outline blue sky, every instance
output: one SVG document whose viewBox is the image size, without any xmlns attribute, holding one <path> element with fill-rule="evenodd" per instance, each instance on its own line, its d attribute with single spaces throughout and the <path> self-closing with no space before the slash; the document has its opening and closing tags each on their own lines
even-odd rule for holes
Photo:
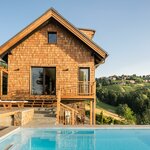
<svg viewBox="0 0 150 150">
<path fill-rule="evenodd" d="M 128 74 L 138 74 L 136 75 L 150 74 L 150 0 L 85 0 L 23 0 L 25 1 L 17 0 L 4 0 L 0 2 L 0 45 L 4 43 L 18 32 L 23 28 L 34 20 L 51 7 L 55 8 L 61 14 L 68 20 L 77 27 L 86 28 L 91 28 L 96 30 L 95 36 L 93 40 L 102 47 L 108 52 L 109 56 L 106 60 L 105 64 L 101 65 L 96 71 L 96 77 L 104 76 Z"/>
</svg>

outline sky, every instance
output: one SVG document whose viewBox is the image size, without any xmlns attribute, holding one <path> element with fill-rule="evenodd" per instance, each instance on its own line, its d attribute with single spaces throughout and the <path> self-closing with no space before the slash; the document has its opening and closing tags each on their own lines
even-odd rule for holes
<svg viewBox="0 0 150 150">
<path fill-rule="evenodd" d="M 96 77 L 108 76 L 115 75 L 120 75 L 124 74 L 129 75 L 135 74 L 139 75 L 150 74 L 150 0 L 23 0 L 0 0 L 0 45 L 1 45 L 25 27 L 41 15 L 47 10 L 52 7 L 57 10 L 60 14 L 70 22 L 77 27 L 84 28 L 89 28 L 97 30 L 93 39 L 93 40 L 105 50 L 106 50 L 109 55 L 104 64 L 99 66 L 96 70 Z"/>
</svg>

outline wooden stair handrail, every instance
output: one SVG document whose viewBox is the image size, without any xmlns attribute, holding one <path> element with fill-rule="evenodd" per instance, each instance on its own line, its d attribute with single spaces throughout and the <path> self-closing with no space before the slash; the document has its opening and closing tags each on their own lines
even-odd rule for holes
<svg viewBox="0 0 150 150">
<path fill-rule="evenodd" d="M 75 111 L 73 112 L 80 113 L 78 111 L 62 103 L 59 104 L 64 107 L 65 107 L 65 108 L 70 110 L 71 111 Z"/>
</svg>

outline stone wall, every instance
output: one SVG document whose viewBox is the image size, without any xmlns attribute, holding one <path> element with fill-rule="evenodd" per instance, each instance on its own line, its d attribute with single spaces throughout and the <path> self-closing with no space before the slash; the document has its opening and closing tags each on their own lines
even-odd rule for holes
<svg viewBox="0 0 150 150">
<path fill-rule="evenodd" d="M 8 116 L 1 118 L 0 116 L 0 126 L 10 126 L 14 125 L 14 116 L 12 115 Z"/>
<path fill-rule="evenodd" d="M 22 111 L 22 115 L 21 124 L 22 126 L 26 124 L 32 120 L 34 115 L 34 109 L 33 108 L 31 109 L 27 109 L 29 110 Z"/>
<path fill-rule="evenodd" d="M 0 126 L 14 126 L 12 125 L 17 126 L 22 126 L 26 124 L 32 120 L 34 115 L 34 109 L 32 108 L 28 108 L 30 109 L 27 109 L 15 111 L 10 114 L 11 113 L 7 114 L 8 113 L 4 114 L 3 114 L 2 118 L 0 113 Z"/>
</svg>

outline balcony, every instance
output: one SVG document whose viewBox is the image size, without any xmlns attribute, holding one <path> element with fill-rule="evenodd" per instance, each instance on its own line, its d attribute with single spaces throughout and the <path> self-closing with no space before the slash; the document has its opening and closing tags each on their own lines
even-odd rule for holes
<svg viewBox="0 0 150 150">
<path fill-rule="evenodd" d="M 67 98 L 65 99 L 73 98 L 71 99 L 78 98 L 94 98 L 95 94 L 95 82 L 85 81 L 80 81 L 76 83 L 70 83 L 62 85 L 60 89 L 61 89 L 61 98 L 63 99 Z"/>
</svg>

